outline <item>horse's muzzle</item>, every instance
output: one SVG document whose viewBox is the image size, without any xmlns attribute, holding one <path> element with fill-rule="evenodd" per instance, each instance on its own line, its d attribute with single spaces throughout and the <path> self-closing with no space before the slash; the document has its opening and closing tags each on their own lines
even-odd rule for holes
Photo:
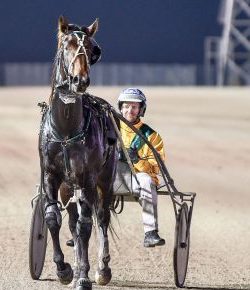
<svg viewBox="0 0 250 290">
<path fill-rule="evenodd" d="M 73 77 L 72 86 L 73 90 L 76 92 L 84 93 L 89 85 L 90 83 L 90 81 L 89 76 L 85 77 L 83 77 L 78 75 Z"/>
</svg>

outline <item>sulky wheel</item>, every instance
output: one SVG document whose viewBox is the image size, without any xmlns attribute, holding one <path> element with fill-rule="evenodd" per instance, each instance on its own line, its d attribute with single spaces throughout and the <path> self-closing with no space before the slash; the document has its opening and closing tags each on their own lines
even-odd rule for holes
<svg viewBox="0 0 250 290">
<path fill-rule="evenodd" d="M 35 280 L 39 279 L 43 269 L 46 251 L 47 243 L 47 227 L 44 216 L 44 200 L 42 196 L 43 195 L 39 195 L 34 205 L 33 210 L 31 221 L 30 231 L 29 246 L 29 265 L 31 277 Z"/>
<path fill-rule="evenodd" d="M 188 225 L 188 205 L 185 203 L 183 203 L 179 211 L 176 224 L 175 231 L 175 235 L 174 258 L 174 265 L 175 283 L 177 287 L 183 287 L 185 280 L 187 270 L 189 254 L 190 239 Z"/>
</svg>

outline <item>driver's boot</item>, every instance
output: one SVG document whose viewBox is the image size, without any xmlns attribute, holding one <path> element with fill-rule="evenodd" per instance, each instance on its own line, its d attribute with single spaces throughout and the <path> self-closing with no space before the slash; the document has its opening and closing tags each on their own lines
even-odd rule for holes
<svg viewBox="0 0 250 290">
<path fill-rule="evenodd" d="M 153 230 L 153 231 L 146 232 L 145 235 L 144 243 L 144 247 L 150 247 L 161 246 L 165 244 L 165 240 L 161 238 L 158 234 L 158 232 L 157 230 Z"/>
</svg>

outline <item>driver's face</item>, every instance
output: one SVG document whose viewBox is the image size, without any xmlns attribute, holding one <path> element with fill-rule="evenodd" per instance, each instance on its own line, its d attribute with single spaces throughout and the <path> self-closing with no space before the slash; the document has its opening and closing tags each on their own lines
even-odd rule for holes
<svg viewBox="0 0 250 290">
<path fill-rule="evenodd" d="M 138 115 L 140 111 L 140 103 L 138 102 L 124 102 L 122 105 L 121 110 L 122 116 L 128 121 L 133 123 L 134 122 L 138 119 Z"/>
</svg>

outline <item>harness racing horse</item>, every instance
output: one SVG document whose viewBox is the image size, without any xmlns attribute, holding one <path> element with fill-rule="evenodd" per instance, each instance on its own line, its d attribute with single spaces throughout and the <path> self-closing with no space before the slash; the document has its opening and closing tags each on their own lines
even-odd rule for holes
<svg viewBox="0 0 250 290">
<path fill-rule="evenodd" d="M 58 47 L 53 70 L 52 91 L 49 104 L 43 116 L 39 141 L 39 148 L 42 177 L 41 185 L 45 194 L 45 219 L 52 237 L 53 245 L 53 259 L 56 264 L 58 277 L 61 283 L 69 284 L 74 277 L 74 287 L 78 290 L 88 290 L 93 288 L 88 275 L 90 267 L 88 259 L 88 245 L 92 229 L 92 214 L 95 209 L 100 236 L 98 267 L 95 277 L 97 283 L 104 285 L 111 280 L 111 270 L 108 265 L 110 260 L 108 236 L 107 232 L 110 220 L 110 205 L 112 198 L 117 159 L 116 140 L 109 139 L 107 132 L 114 130 L 108 124 L 110 120 L 106 113 L 100 112 L 97 105 L 93 105 L 93 97 L 85 92 L 89 84 L 89 77 L 90 65 L 94 64 L 100 56 L 100 49 L 93 39 L 98 27 L 98 20 L 86 28 L 75 25 L 69 24 L 67 20 L 61 16 L 58 23 Z M 64 256 L 60 246 L 59 233 L 62 221 L 58 197 L 59 190 L 64 205 L 73 195 L 79 197 L 79 203 L 70 203 L 67 209 L 69 216 L 69 225 L 74 241 L 75 259 L 74 274 L 70 265 L 64 261 Z"/>
</svg>

